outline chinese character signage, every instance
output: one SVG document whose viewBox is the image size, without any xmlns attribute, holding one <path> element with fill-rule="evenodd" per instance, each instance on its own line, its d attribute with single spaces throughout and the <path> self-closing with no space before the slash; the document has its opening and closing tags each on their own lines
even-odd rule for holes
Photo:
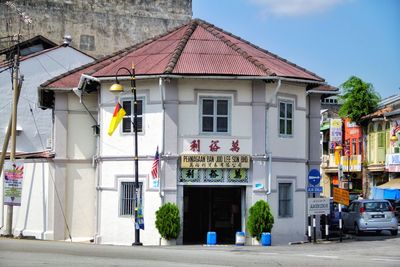
<svg viewBox="0 0 400 267">
<path fill-rule="evenodd" d="M 201 145 L 201 143 L 203 147 L 203 151 L 206 150 L 210 152 L 217 152 L 221 149 L 228 149 L 233 152 L 238 153 L 240 150 L 240 144 L 238 139 L 235 139 L 231 141 L 230 148 L 227 143 L 223 144 L 222 145 L 220 140 L 211 140 L 209 141 L 205 140 L 201 141 L 200 139 L 194 139 L 189 142 L 189 144 L 188 149 L 193 152 L 202 152 Z"/>
<path fill-rule="evenodd" d="M 182 169 L 181 172 L 182 172 L 181 175 L 183 181 L 187 181 L 191 182 L 198 181 L 199 177 L 199 170 L 197 169 Z"/>
<path fill-rule="evenodd" d="M 330 141 L 333 142 L 339 142 L 339 144 L 342 140 L 342 123 L 341 119 L 331 119 L 330 122 Z"/>
<path fill-rule="evenodd" d="M 244 169 L 233 169 L 231 170 L 230 171 L 230 179 L 233 180 L 242 180 L 246 179 L 247 175 L 246 170 Z"/>
<path fill-rule="evenodd" d="M 224 180 L 223 173 L 221 169 L 207 169 L 206 172 L 206 181 L 218 182 L 222 182 Z"/>
<path fill-rule="evenodd" d="M 400 172 L 400 153 L 396 153 L 394 154 L 386 154 L 386 157 L 385 170 L 389 172 Z"/>
<path fill-rule="evenodd" d="M 4 205 L 19 206 L 21 205 L 21 198 L 22 186 L 23 174 L 24 168 L 23 163 L 15 163 L 13 164 L 9 163 L 5 164 L 4 175 Z"/>
<path fill-rule="evenodd" d="M 223 168 L 238 169 L 248 169 L 250 166 L 250 155 L 211 155 L 181 155 L 181 168 L 186 169 L 219 169 Z"/>
</svg>

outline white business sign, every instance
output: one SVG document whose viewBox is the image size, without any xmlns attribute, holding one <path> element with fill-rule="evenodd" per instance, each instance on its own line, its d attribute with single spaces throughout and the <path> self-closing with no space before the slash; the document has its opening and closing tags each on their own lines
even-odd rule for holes
<svg viewBox="0 0 400 267">
<path fill-rule="evenodd" d="M 342 123 L 341 119 L 331 119 L 330 122 L 330 141 L 333 142 L 342 142 Z"/>
<path fill-rule="evenodd" d="M 308 201 L 308 213 L 309 215 L 328 214 L 330 213 L 330 202 L 329 198 L 309 198 Z"/>
<path fill-rule="evenodd" d="M 7 162 L 4 166 L 4 200 L 4 205 L 16 206 L 20 206 L 21 204 L 22 183 L 24 171 L 24 167 L 23 163 L 15 163 Z"/>
</svg>

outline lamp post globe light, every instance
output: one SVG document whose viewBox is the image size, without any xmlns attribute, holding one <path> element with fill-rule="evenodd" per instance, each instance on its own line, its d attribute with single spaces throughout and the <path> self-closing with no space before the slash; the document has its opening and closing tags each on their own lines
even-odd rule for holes
<svg viewBox="0 0 400 267">
<path fill-rule="evenodd" d="M 130 81 L 131 93 L 133 94 L 134 112 L 134 119 L 132 123 L 134 131 L 134 169 L 135 173 L 134 178 L 134 186 L 135 190 L 134 191 L 135 196 L 134 197 L 134 207 L 135 229 L 135 241 L 131 246 L 139 246 L 143 244 L 140 241 L 140 232 L 138 218 L 138 200 L 139 183 L 138 178 L 139 174 L 138 169 L 138 141 L 137 106 L 136 82 L 135 77 L 135 70 L 133 62 L 132 65 L 131 70 L 125 67 L 122 67 L 118 69 L 115 75 L 115 84 L 112 85 L 109 90 L 112 92 L 123 92 L 123 86 L 119 83 L 118 78 L 118 74 L 120 70 L 124 70 L 128 73 L 130 77 Z"/>
</svg>

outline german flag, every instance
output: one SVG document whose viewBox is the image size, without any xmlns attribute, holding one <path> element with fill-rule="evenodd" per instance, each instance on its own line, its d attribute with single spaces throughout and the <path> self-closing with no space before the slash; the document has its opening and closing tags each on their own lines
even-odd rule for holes
<svg viewBox="0 0 400 267">
<path fill-rule="evenodd" d="M 115 107 L 112 119 L 110 123 L 108 131 L 108 134 L 110 137 L 118 126 L 124 116 L 125 116 L 126 112 L 120 104 L 121 103 L 117 103 L 116 107 Z"/>
</svg>

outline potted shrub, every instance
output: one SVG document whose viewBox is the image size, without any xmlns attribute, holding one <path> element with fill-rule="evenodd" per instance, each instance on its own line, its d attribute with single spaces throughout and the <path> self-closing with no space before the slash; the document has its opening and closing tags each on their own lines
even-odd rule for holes
<svg viewBox="0 0 400 267">
<path fill-rule="evenodd" d="M 272 229 L 274 222 L 274 218 L 270 210 L 269 204 L 263 200 L 259 200 L 250 208 L 249 212 L 249 216 L 247 222 L 247 227 L 250 234 L 258 242 L 260 241 L 262 233 L 270 233 Z"/>
<path fill-rule="evenodd" d="M 156 212 L 156 219 L 155 224 L 158 231 L 162 238 L 162 244 L 169 245 L 176 244 L 176 239 L 180 232 L 180 220 L 179 209 L 175 204 L 171 203 L 166 203 L 159 208 Z"/>
</svg>

